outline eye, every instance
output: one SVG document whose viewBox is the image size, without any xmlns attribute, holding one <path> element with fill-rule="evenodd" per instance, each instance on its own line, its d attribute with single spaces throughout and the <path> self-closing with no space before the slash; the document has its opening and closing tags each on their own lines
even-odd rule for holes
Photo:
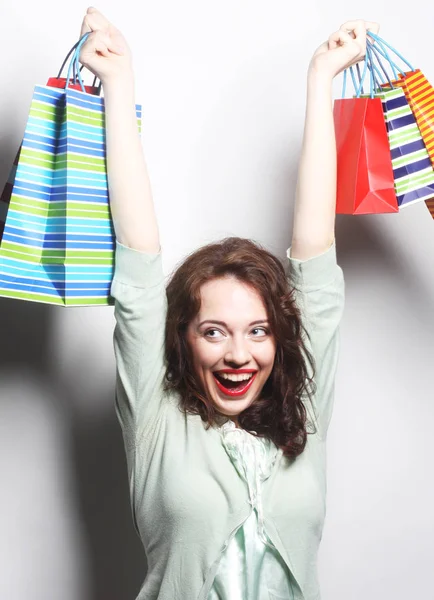
<svg viewBox="0 0 434 600">
<path fill-rule="evenodd" d="M 222 332 L 217 329 L 213 328 L 206 330 L 204 334 L 205 337 L 211 339 L 219 339 L 223 336 Z"/>
<path fill-rule="evenodd" d="M 269 334 L 269 330 L 265 328 L 261 327 L 257 327 L 252 330 L 254 337 L 263 337 Z"/>
</svg>

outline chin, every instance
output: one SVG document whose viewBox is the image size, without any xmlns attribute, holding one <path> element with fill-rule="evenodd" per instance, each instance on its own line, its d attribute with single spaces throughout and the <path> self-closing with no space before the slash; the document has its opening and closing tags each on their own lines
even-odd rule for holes
<svg viewBox="0 0 434 600">
<path fill-rule="evenodd" d="M 249 407 L 254 402 L 251 400 L 236 400 L 230 399 L 226 400 L 218 399 L 218 401 L 213 400 L 213 403 L 216 409 L 222 414 L 226 416 L 231 417 L 237 416 Z"/>
</svg>

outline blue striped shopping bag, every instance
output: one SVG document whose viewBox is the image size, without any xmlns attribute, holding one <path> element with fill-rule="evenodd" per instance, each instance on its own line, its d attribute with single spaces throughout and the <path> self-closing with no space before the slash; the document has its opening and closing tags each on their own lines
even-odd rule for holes
<svg viewBox="0 0 434 600">
<path fill-rule="evenodd" d="M 68 76 L 65 81 L 72 82 L 65 89 L 48 86 L 35 86 L 28 119 L 21 147 L 0 247 L 0 296 L 66 306 L 111 305 L 110 288 L 113 275 L 115 242 L 109 207 L 106 162 L 104 99 L 86 92 L 77 68 L 80 47 L 77 43 L 73 59 L 79 83 Z M 136 106 L 139 132 L 141 120 L 141 107 Z M 50 83 L 59 85 L 59 80 Z"/>
</svg>

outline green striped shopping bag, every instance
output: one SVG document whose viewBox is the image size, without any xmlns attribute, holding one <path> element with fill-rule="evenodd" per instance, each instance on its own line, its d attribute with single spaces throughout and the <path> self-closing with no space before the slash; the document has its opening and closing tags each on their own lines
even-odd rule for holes
<svg viewBox="0 0 434 600">
<path fill-rule="evenodd" d="M 377 96 L 381 97 L 389 141 L 394 177 L 396 195 L 400 209 L 418 202 L 428 200 L 434 196 L 434 170 L 415 118 L 402 88 L 383 89 L 377 91 Z"/>
<path fill-rule="evenodd" d="M 50 79 L 50 86 L 35 86 L 30 111 L 21 147 L 0 247 L 0 296 L 66 306 L 111 305 L 110 287 L 113 274 L 115 242 L 109 207 L 106 162 L 104 102 L 102 98 L 89 93 L 83 84 L 77 67 L 80 45 L 76 44 L 74 58 L 74 81 L 70 77 Z M 141 108 L 137 105 L 136 112 L 140 131 Z M 66 85 L 66 81 L 71 83 L 65 88 L 51 86 Z"/>
</svg>

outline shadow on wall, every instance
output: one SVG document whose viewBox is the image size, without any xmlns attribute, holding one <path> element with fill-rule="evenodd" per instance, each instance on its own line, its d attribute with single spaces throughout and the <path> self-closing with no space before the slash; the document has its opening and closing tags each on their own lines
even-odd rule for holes
<svg viewBox="0 0 434 600">
<path fill-rule="evenodd" d="M 113 389 L 106 390 L 103 401 L 110 400 L 106 410 L 90 421 L 75 413 L 73 420 L 72 437 L 73 442 L 72 459 L 76 472 L 77 491 L 82 522 L 85 531 L 87 548 L 90 563 L 89 568 L 92 578 L 92 591 L 91 600 L 118 600 L 122 598 L 135 599 L 146 574 L 146 565 L 143 547 L 133 527 L 129 496 L 129 488 L 126 462 L 121 431 L 112 407 Z M 73 394 L 69 393 L 69 400 L 74 403 Z"/>
<path fill-rule="evenodd" d="M 60 376 L 59 351 L 53 343 L 53 327 L 61 320 L 64 309 L 36 303 L 0 298 L 0 432 L 0 464 L 2 476 L 1 512 L 8 515 L 9 533 L 0 539 L 0 559 L 3 565 L 2 572 L 8 574 L 0 584 L 0 597 L 16 600 L 30 597 L 34 600 L 114 600 L 136 597 L 145 574 L 144 552 L 132 525 L 126 463 L 121 433 L 114 411 L 114 389 L 110 382 L 99 391 L 103 400 L 98 416 L 90 419 L 80 409 L 76 390 Z M 17 147 L 3 148 L 0 157 L 1 175 L 0 188 L 6 180 Z M 72 379 L 80 377 L 80 373 L 74 373 Z M 69 344 L 67 338 L 60 343 Z"/>
<path fill-rule="evenodd" d="M 413 320 L 415 327 L 422 328 L 424 336 L 434 336 L 434 321 L 432 317 L 432 308 L 434 304 L 434 288 L 430 280 L 430 276 L 423 272 L 424 265 L 419 265 L 416 252 L 412 253 L 412 246 L 405 243 L 401 244 L 399 239 L 392 238 L 386 227 L 382 228 L 383 216 L 374 215 L 364 216 L 353 216 L 337 215 L 336 229 L 338 260 L 345 272 L 346 280 L 350 285 L 352 277 L 359 277 L 361 271 L 366 271 L 366 282 L 368 286 L 372 282 L 374 288 L 379 278 L 384 279 L 388 278 L 394 281 L 399 294 L 399 306 L 405 310 L 405 320 Z M 426 240 L 427 253 L 430 247 L 430 240 Z M 395 310 L 392 298 L 390 310 Z M 376 301 L 374 290 L 372 301 Z M 429 214 L 423 216 L 430 219 Z M 384 217 L 389 218 L 389 214 Z"/>
</svg>

